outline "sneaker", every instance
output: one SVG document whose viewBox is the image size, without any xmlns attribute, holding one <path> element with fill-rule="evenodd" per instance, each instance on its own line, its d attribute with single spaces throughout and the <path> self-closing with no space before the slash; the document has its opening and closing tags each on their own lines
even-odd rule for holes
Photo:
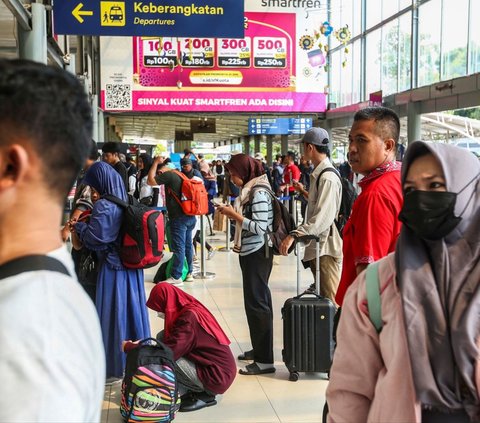
<svg viewBox="0 0 480 423">
<path fill-rule="evenodd" d="M 184 281 L 187 282 L 194 282 L 194 279 L 192 274 L 190 273 L 188 274 L 187 275 Z"/>
<path fill-rule="evenodd" d="M 182 279 L 176 279 L 172 277 L 169 278 L 164 281 L 172 285 L 177 286 L 182 286 L 183 284 L 183 283 Z"/>
<path fill-rule="evenodd" d="M 207 258 L 207 260 L 209 260 L 213 257 L 215 253 L 215 249 L 213 247 L 212 249 L 208 251 Z"/>
</svg>

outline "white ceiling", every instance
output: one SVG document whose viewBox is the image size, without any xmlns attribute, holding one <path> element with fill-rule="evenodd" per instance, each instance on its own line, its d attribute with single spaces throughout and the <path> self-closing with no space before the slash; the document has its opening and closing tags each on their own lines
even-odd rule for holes
<svg viewBox="0 0 480 423">
<path fill-rule="evenodd" d="M 147 138 L 154 138 L 162 140 L 173 140 L 175 137 L 175 130 L 190 131 L 190 120 L 202 120 L 205 118 L 214 118 L 216 122 L 216 133 L 198 133 L 194 134 L 194 141 L 199 142 L 213 142 L 224 141 L 234 139 L 248 135 L 248 118 L 261 116 L 259 114 L 229 113 L 227 111 L 224 113 L 202 113 L 148 114 L 139 115 L 123 114 L 110 115 L 109 119 L 109 123 L 114 124 L 117 130 L 123 137 L 123 139 L 129 139 L 134 137 Z M 299 117 L 299 113 L 290 115 L 282 115 L 282 117 Z M 279 115 L 262 114 L 261 117 L 270 117 Z M 302 116 L 314 118 L 315 116 L 310 114 Z"/>
</svg>

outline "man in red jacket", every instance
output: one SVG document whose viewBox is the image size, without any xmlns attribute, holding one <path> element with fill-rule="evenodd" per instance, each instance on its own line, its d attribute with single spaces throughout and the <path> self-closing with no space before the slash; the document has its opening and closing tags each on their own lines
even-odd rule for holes
<svg viewBox="0 0 480 423">
<path fill-rule="evenodd" d="M 400 123 L 397 114 L 388 108 L 380 107 L 362 109 L 355 114 L 353 123 L 349 136 L 349 162 L 353 171 L 365 176 L 359 183 L 362 190 L 353 207 L 351 215 L 343 230 L 343 265 L 342 274 L 336 297 L 337 304 L 342 305 L 347 288 L 351 285 L 357 276 L 368 264 L 381 258 L 394 251 L 397 238 L 400 232 L 401 224 L 398 218 L 403 202 L 400 178 L 401 163 L 395 161 L 400 129 Z"/>
<path fill-rule="evenodd" d="M 295 152 L 289 151 L 284 159 L 284 170 L 283 175 L 284 185 L 280 187 L 282 191 L 288 188 L 288 192 L 286 194 L 290 196 L 289 205 L 289 210 L 290 214 L 293 214 L 293 205 L 294 199 L 295 189 L 293 185 L 294 181 L 297 182 L 300 180 L 301 174 L 300 170 L 295 163 Z"/>
</svg>

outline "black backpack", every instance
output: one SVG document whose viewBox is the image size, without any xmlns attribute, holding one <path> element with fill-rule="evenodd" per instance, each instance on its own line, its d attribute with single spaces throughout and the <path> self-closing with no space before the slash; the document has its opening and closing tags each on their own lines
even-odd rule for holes
<svg viewBox="0 0 480 423">
<path fill-rule="evenodd" d="M 342 191 L 341 202 L 339 212 L 335 220 L 335 224 L 341 236 L 343 237 L 343 229 L 351 213 L 353 205 L 358 195 L 352 183 L 348 179 L 341 177 L 338 171 L 334 167 L 330 167 L 323 170 L 320 174 L 317 180 L 317 189 L 318 191 L 319 182 L 322 175 L 326 172 L 334 172 L 340 179 L 342 187 Z"/>
<path fill-rule="evenodd" d="M 290 233 L 296 229 L 295 221 L 284 204 L 277 199 L 273 192 L 262 187 L 257 189 L 253 188 L 250 193 L 250 198 L 249 202 L 251 203 L 253 199 L 256 190 L 260 189 L 265 190 L 268 192 L 272 199 L 273 211 L 273 220 L 272 231 L 267 234 L 272 243 L 273 255 L 281 255 L 279 250 L 282 242 Z M 292 252 L 295 246 L 293 243 L 288 252 Z"/>
<path fill-rule="evenodd" d="M 148 338 L 140 341 L 139 346 L 129 351 L 127 355 L 125 373 L 122 384 L 121 393 L 120 411 L 126 422 L 141 421 L 147 423 L 172 422 L 180 405 L 180 400 L 175 372 L 175 365 L 171 349 L 156 339 Z"/>
</svg>

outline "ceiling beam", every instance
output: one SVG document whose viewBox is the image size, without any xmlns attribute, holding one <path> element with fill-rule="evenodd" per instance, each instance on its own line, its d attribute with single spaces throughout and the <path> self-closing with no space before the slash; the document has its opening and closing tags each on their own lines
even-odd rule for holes
<svg viewBox="0 0 480 423">
<path fill-rule="evenodd" d="M 25 9 L 24 5 L 21 1 L 17 0 L 2 0 L 6 6 L 12 13 L 15 17 L 19 25 L 26 31 L 31 31 L 31 13 Z"/>
</svg>

